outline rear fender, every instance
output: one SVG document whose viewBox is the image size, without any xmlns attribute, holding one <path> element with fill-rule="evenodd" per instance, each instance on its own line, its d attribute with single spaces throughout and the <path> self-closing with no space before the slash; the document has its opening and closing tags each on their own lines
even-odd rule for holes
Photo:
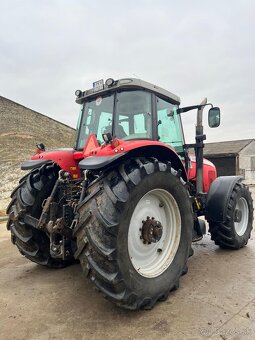
<svg viewBox="0 0 255 340">
<path fill-rule="evenodd" d="M 126 159 L 137 157 L 154 157 L 161 161 L 167 162 L 167 161 L 171 162 L 171 165 L 176 171 L 181 170 L 181 177 L 187 182 L 187 174 L 184 166 L 181 160 L 174 150 L 171 149 L 162 145 L 148 145 L 133 149 L 129 151 L 121 153 L 115 155 L 93 156 L 86 157 L 86 158 L 79 162 L 79 168 L 84 169 L 93 170 L 102 169 L 114 163 L 118 164 L 120 162 Z"/>
<path fill-rule="evenodd" d="M 29 170 L 38 168 L 45 164 L 50 163 L 48 160 L 28 160 L 26 161 L 21 164 L 21 170 Z"/>
<path fill-rule="evenodd" d="M 205 213 L 205 217 L 207 221 L 222 222 L 226 221 L 226 216 L 227 208 L 232 191 L 236 183 L 241 181 L 244 178 L 241 176 L 223 176 L 215 179 L 211 185 L 207 197 Z"/>
<path fill-rule="evenodd" d="M 41 166 L 41 165 L 45 164 L 45 162 L 51 161 L 55 163 L 62 169 L 66 171 L 70 174 L 73 179 L 77 179 L 80 178 L 80 170 L 78 167 L 78 161 L 74 160 L 74 150 L 72 149 L 62 148 L 64 149 L 58 149 L 50 151 L 42 152 L 33 156 L 31 161 L 27 161 L 22 164 L 21 167 L 23 170 L 30 169 Z"/>
</svg>

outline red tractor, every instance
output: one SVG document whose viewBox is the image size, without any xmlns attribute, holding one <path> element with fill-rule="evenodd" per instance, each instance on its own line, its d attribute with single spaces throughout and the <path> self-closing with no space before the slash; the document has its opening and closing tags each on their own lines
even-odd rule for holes
<svg viewBox="0 0 255 340">
<path fill-rule="evenodd" d="M 206 228 L 202 215 L 208 222 L 212 240 L 221 248 L 239 249 L 247 244 L 251 234 L 253 219 L 253 205 L 251 195 L 240 176 L 217 177 L 215 166 L 203 158 L 204 135 L 202 121 L 203 109 L 209 104 L 208 121 L 210 127 L 218 127 L 220 122 L 220 110 L 204 100 L 200 105 L 181 108 L 179 97 L 159 87 L 137 79 L 109 80 L 94 82 L 93 88 L 86 91 L 76 91 L 76 101 L 81 107 L 75 148 L 46 151 L 43 144 L 39 144 L 36 155 L 21 165 L 22 170 L 31 170 L 21 180 L 12 194 L 12 199 L 7 209 L 9 216 L 7 227 L 11 232 L 12 241 L 26 258 L 41 265 L 57 268 L 63 267 L 78 260 L 83 270 L 105 297 L 120 306 L 129 309 L 151 309 L 157 301 L 166 299 L 170 291 L 178 288 L 180 276 L 187 272 L 187 259 L 193 253 L 191 243 L 202 238 Z M 185 144 L 180 114 L 197 108 L 197 124 L 194 144 Z M 195 157 L 188 153 L 192 147 L 195 152 Z"/>
</svg>

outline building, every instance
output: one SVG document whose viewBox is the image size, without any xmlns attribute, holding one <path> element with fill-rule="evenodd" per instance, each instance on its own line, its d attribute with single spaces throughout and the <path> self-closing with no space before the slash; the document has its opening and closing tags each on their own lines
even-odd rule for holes
<svg viewBox="0 0 255 340">
<path fill-rule="evenodd" d="M 241 140 L 231 141 L 212 143 L 206 143 L 204 150 L 204 157 L 211 161 L 216 167 L 218 176 L 231 175 L 241 175 L 245 178 L 245 183 L 249 185 L 255 185 L 255 139 L 247 139 L 245 140 Z"/>
</svg>

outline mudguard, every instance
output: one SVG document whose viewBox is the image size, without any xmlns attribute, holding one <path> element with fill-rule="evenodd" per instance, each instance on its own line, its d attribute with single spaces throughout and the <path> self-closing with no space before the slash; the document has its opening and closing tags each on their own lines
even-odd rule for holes
<svg viewBox="0 0 255 340">
<path fill-rule="evenodd" d="M 93 170 L 102 168 L 108 165 L 113 162 L 119 158 L 124 156 L 126 154 L 124 153 L 120 154 L 119 154 L 111 156 L 90 156 L 86 158 L 79 162 L 79 168 L 85 170 L 83 169 Z"/>
<path fill-rule="evenodd" d="M 22 163 L 21 165 L 21 169 L 24 170 L 30 170 L 36 168 L 38 168 L 45 164 L 49 162 L 50 161 L 45 159 L 43 160 L 28 160 Z"/>
<path fill-rule="evenodd" d="M 230 197 L 233 189 L 236 183 L 241 181 L 244 178 L 241 176 L 223 176 L 215 179 L 211 185 L 207 197 L 205 215 L 206 221 L 223 222 L 226 220 L 226 212 Z"/>
</svg>

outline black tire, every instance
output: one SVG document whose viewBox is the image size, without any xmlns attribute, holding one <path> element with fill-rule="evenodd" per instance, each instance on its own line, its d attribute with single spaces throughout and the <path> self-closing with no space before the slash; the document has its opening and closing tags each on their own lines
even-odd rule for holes
<svg viewBox="0 0 255 340">
<path fill-rule="evenodd" d="M 21 179 L 19 185 L 14 190 L 11 196 L 12 199 L 7 209 L 7 213 L 9 217 L 7 224 L 7 229 L 11 231 L 11 237 L 12 241 L 17 247 L 22 255 L 23 255 L 30 260 L 38 264 L 53 268 L 59 268 L 64 267 L 70 263 L 70 261 L 64 261 L 60 259 L 55 259 L 50 256 L 50 244 L 48 236 L 43 232 L 25 223 L 23 218 L 27 215 L 37 218 L 39 218 L 41 214 L 43 201 L 49 196 L 57 179 L 56 170 L 52 164 L 50 165 L 46 164 L 39 169 L 35 169 Z"/>
<path fill-rule="evenodd" d="M 122 164 L 116 169 L 112 170 L 103 178 L 89 188 L 91 200 L 85 200 L 78 209 L 79 217 L 79 223 L 74 231 L 77 241 L 77 250 L 75 257 L 79 259 L 84 272 L 87 274 L 104 296 L 119 306 L 129 309 L 151 309 L 158 300 L 165 300 L 170 291 L 178 288 L 180 275 L 187 273 L 187 261 L 191 248 L 193 217 L 190 200 L 179 172 L 172 169 L 170 165 L 155 160 L 135 159 Z M 162 189 L 169 192 L 174 198 L 179 208 L 181 225 L 181 235 L 177 251 L 170 265 L 158 276 L 151 278 L 144 277 L 135 269 L 129 257 L 128 240 L 129 223 L 135 207 L 139 201 L 146 193 L 156 188 Z"/>
<path fill-rule="evenodd" d="M 211 221 L 209 223 L 209 231 L 211 234 L 211 239 L 220 247 L 226 249 L 240 249 L 246 245 L 251 235 L 252 226 L 253 222 L 253 203 L 250 191 L 248 189 L 243 183 L 237 182 L 234 187 L 229 200 L 227 207 L 226 217 L 226 221 L 223 223 Z M 236 209 L 239 202 L 246 202 L 244 206 L 246 206 L 247 212 L 247 223 L 244 223 L 246 219 L 244 221 L 244 215 L 240 216 L 242 223 L 243 220 L 243 227 L 238 234 L 237 230 L 235 226 L 235 222 L 238 222 L 236 215 Z"/>
</svg>

